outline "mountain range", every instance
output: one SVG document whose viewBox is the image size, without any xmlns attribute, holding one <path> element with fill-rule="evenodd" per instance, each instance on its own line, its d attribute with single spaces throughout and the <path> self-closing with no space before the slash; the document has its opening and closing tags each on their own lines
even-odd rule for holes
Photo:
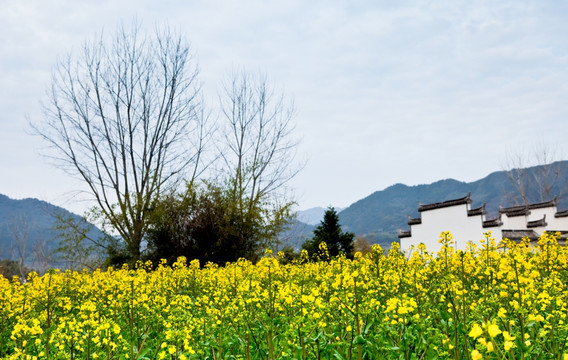
<svg viewBox="0 0 568 360">
<path fill-rule="evenodd" d="M 472 182 L 463 182 L 452 179 L 442 180 L 429 184 L 410 186 L 399 184 L 392 185 L 381 191 L 377 191 L 345 208 L 338 214 L 343 230 L 352 232 L 367 239 L 371 243 L 378 243 L 387 248 L 394 241 L 398 241 L 397 235 L 398 229 L 408 229 L 408 216 L 419 217 L 418 205 L 439 202 L 462 197 L 471 192 L 472 208 L 481 206 L 485 203 L 488 218 L 497 216 L 500 206 L 516 205 L 518 200 L 517 192 L 510 177 L 506 171 L 494 172 L 483 178 Z M 537 166 L 524 169 L 520 172 L 525 179 L 525 186 L 528 197 L 532 198 L 534 202 L 547 200 L 538 198 L 537 192 L 538 180 L 545 175 L 547 169 L 542 166 Z M 568 161 L 561 161 L 546 166 L 559 174 L 549 174 L 545 176 L 558 178 L 551 188 L 551 194 L 562 194 L 566 192 L 568 183 Z M 301 223 L 302 212 L 292 226 L 298 233 L 300 228 L 306 230 L 302 235 L 306 238 L 311 237 L 309 224 Z M 558 201 L 559 211 L 568 208 L 568 197 L 560 197 Z M 296 240 L 291 242 L 295 245 L 303 241 Z"/>
<path fill-rule="evenodd" d="M 78 221 L 80 216 L 72 213 L 65 209 L 41 200 L 31 198 L 21 199 L 12 199 L 7 196 L 0 194 L 0 260 L 17 260 L 23 255 L 26 265 L 36 269 L 41 256 L 41 262 L 47 262 L 46 266 L 54 266 L 58 265 L 49 261 L 49 254 L 59 246 L 56 215 L 65 218 L 69 216 Z M 104 235 L 94 226 L 90 235 L 95 238 Z"/>
<path fill-rule="evenodd" d="M 470 182 L 463 182 L 452 179 L 442 180 L 429 184 L 410 186 L 402 184 L 396 184 L 375 192 L 344 209 L 337 209 L 342 229 L 363 237 L 369 242 L 381 244 L 382 248 L 389 247 L 391 243 L 398 240 L 396 232 L 400 229 L 408 229 L 408 216 L 417 217 L 419 203 L 426 204 L 462 197 L 471 192 L 472 209 L 485 203 L 489 218 L 498 214 L 499 206 L 515 205 L 514 200 L 515 188 L 506 171 L 498 171 L 476 181 Z M 24 240 L 27 248 L 23 249 L 27 258 L 33 258 L 39 244 L 46 253 L 58 247 L 57 233 L 55 229 L 56 221 L 53 214 L 57 212 L 68 216 L 79 217 L 60 207 L 35 199 L 27 199 L 15 200 L 0 194 L 0 259 L 16 259 L 21 249 L 16 246 Z M 320 207 L 298 212 L 296 217 L 281 235 L 280 239 L 283 245 L 288 245 L 295 249 L 300 249 L 303 242 L 312 237 L 314 228 L 321 220 L 326 209 Z M 551 194 L 561 194 L 565 192 L 568 181 L 568 160 L 552 164 L 558 172 L 558 181 L 551 189 Z M 542 171 L 542 167 L 530 167 L 522 173 L 529 179 L 535 179 Z M 568 197 L 560 197 L 558 203 L 558 210 L 568 209 Z M 534 181 L 529 181 L 527 188 L 535 187 Z"/>
<path fill-rule="evenodd" d="M 296 215 L 296 219 L 301 222 L 310 225 L 315 225 L 319 224 L 323 217 L 327 209 L 322 207 L 316 207 L 305 210 L 298 211 Z M 346 208 L 334 207 L 335 211 L 339 213 Z"/>
</svg>

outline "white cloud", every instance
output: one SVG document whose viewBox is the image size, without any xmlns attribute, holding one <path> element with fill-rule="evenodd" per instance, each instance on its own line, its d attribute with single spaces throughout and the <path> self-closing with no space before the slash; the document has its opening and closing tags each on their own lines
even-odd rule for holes
<svg viewBox="0 0 568 360">
<path fill-rule="evenodd" d="M 208 98 L 215 99 L 215 87 L 233 67 L 244 66 L 252 70 L 262 70 L 281 87 L 295 97 L 298 110 L 298 131 L 303 140 L 300 150 L 310 161 L 302 174 L 295 180 L 302 207 L 333 204 L 343 206 L 395 182 L 424 183 L 446 177 L 474 180 L 498 169 L 504 152 L 540 136 L 562 144 L 567 128 L 568 66 L 567 3 L 555 1 L 378 1 L 349 3 L 342 1 L 245 1 L 223 0 L 193 2 L 179 1 L 87 1 L 48 0 L 27 2 L 7 1 L 0 9 L 2 49 L 0 53 L 0 154 L 18 154 L 0 161 L 0 166 L 12 175 L 0 179 L 0 192 L 13 196 L 37 196 L 48 193 L 58 194 L 68 190 L 62 173 L 43 166 L 43 160 L 26 149 L 37 148 L 36 140 L 25 134 L 26 114 L 41 120 L 38 103 L 49 80 L 49 73 L 57 57 L 74 48 L 103 28 L 110 34 L 120 20 L 128 22 L 135 16 L 148 28 L 164 22 L 184 32 L 192 43 L 201 67 Z M 38 176 L 38 168 L 50 177 Z"/>
</svg>

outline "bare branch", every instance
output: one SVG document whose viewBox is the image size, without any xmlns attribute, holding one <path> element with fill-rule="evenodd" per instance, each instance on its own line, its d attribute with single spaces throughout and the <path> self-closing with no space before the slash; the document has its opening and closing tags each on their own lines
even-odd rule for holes
<svg viewBox="0 0 568 360">
<path fill-rule="evenodd" d="M 520 149 L 515 152 L 508 153 L 504 166 L 504 169 L 514 189 L 514 193 L 508 195 L 512 203 L 516 205 L 526 205 L 530 203 L 550 201 L 554 198 L 558 200 L 568 193 L 568 182 L 562 176 L 566 171 L 566 163 L 561 161 L 562 158 L 556 146 L 546 143 L 540 143 L 529 149 Z"/>
<path fill-rule="evenodd" d="M 275 93 L 274 89 L 268 84 L 266 77 L 262 75 L 253 76 L 243 71 L 233 75 L 231 82 L 225 85 L 223 94 L 220 98 L 222 114 L 226 124 L 225 141 L 227 148 L 222 151 L 222 158 L 227 168 L 234 172 L 235 190 L 241 194 L 246 194 L 251 202 L 269 194 L 276 195 L 298 172 L 302 166 L 295 161 L 295 152 L 298 141 L 292 138 L 294 110 L 293 103 L 285 99 L 284 95 Z"/>
<path fill-rule="evenodd" d="M 288 198 L 288 183 L 299 171 L 303 166 L 295 160 L 298 141 L 292 137 L 294 110 L 293 102 L 287 100 L 283 94 L 276 93 L 263 74 L 254 76 L 242 71 L 233 74 L 230 82 L 226 83 L 220 96 L 222 129 L 225 147 L 220 152 L 224 165 L 226 177 L 232 189 L 232 194 L 237 211 L 243 214 L 250 214 L 262 203 L 265 210 L 262 215 L 264 224 L 273 230 L 270 236 L 276 238 L 286 221 L 282 215 L 287 213 L 291 204 Z"/>
<path fill-rule="evenodd" d="M 191 57 L 189 45 L 179 36 L 166 29 L 148 37 L 141 34 L 139 25 L 135 23 L 128 29 L 122 26 L 109 43 L 102 36 L 86 42 L 80 53 L 70 55 L 58 62 L 53 73 L 48 99 L 48 104 L 44 106 L 45 122 L 33 126 L 35 133 L 45 140 L 50 147 L 49 156 L 54 158 L 62 169 L 85 182 L 89 192 L 117 233 L 126 241 L 133 258 L 138 258 L 142 239 L 147 229 L 147 214 L 157 197 L 165 190 L 177 187 L 184 178 L 196 176 L 199 172 L 206 132 L 205 118 L 200 116 L 199 89 L 197 82 L 198 70 Z"/>
</svg>

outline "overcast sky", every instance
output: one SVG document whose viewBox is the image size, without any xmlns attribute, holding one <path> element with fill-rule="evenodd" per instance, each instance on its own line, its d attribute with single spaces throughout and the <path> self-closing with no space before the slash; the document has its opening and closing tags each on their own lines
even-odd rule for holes
<svg viewBox="0 0 568 360">
<path fill-rule="evenodd" d="M 563 152 L 568 136 L 568 2 L 560 0 L 434 1 L 298 1 L 199 0 L 133 1 L 0 0 L 0 193 L 15 198 L 35 197 L 81 212 L 85 205 L 71 202 L 68 192 L 81 187 L 42 158 L 39 139 L 29 135 L 28 119 L 41 123 L 40 103 L 49 84 L 50 72 L 58 58 L 102 30 L 112 32 L 121 21 L 130 22 L 135 16 L 146 28 L 165 23 L 180 30 L 191 43 L 197 58 L 205 91 L 212 97 L 223 78 L 235 67 L 264 71 L 274 84 L 296 100 L 296 135 L 302 139 L 298 151 L 308 164 L 293 182 L 300 209 L 331 205 L 343 207 L 395 183 L 414 185 L 449 178 L 465 181 L 474 181 L 502 168 L 506 153 L 544 141 L 555 145 Z"/>
</svg>

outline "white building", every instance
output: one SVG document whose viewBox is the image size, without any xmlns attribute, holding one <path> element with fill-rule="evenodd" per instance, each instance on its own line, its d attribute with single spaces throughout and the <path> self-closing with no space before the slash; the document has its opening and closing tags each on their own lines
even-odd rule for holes
<svg viewBox="0 0 568 360">
<path fill-rule="evenodd" d="M 472 201 L 469 194 L 463 198 L 425 205 L 419 204 L 418 210 L 422 216 L 418 218 L 409 218 L 410 231 L 399 231 L 401 251 L 408 251 L 412 245 L 416 246 L 421 243 L 425 244 L 428 251 L 436 252 L 442 247 L 438 242 L 441 232 L 448 231 L 452 234 L 456 249 L 464 249 L 469 241 L 478 243 L 489 230 L 497 241 L 506 238 L 515 241 L 519 241 L 526 236 L 535 242 L 545 231 L 560 231 L 564 238 L 568 232 L 568 211 L 558 212 L 556 206 L 556 200 L 523 206 L 501 208 L 498 217 L 494 219 L 486 219 L 485 205 L 471 210 L 470 205 Z"/>
</svg>

